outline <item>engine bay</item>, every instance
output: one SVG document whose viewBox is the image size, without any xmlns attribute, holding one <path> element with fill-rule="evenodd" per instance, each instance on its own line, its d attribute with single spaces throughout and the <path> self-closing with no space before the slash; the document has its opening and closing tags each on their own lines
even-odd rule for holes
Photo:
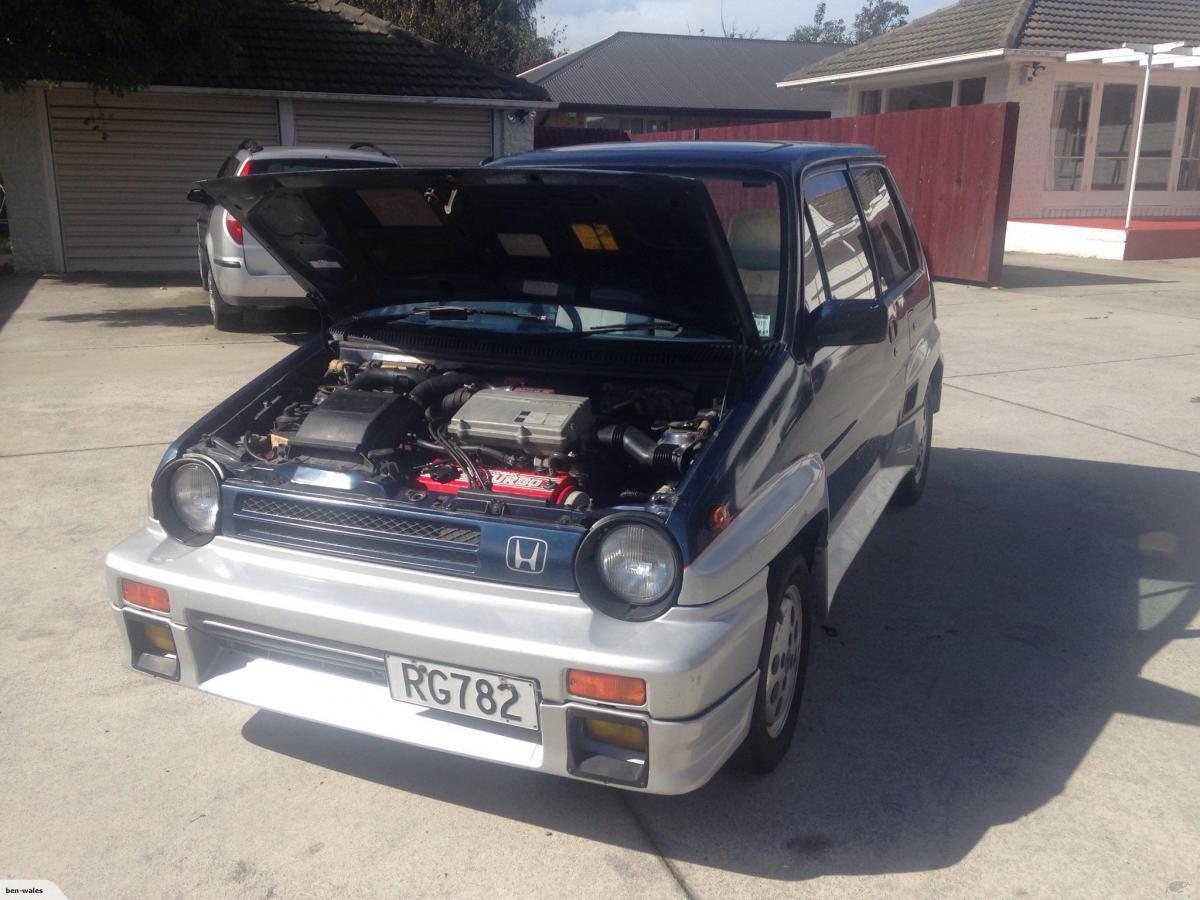
<svg viewBox="0 0 1200 900">
<path fill-rule="evenodd" d="M 513 507 L 573 515 L 620 505 L 640 504 L 668 499 L 720 422 L 726 380 L 687 384 L 666 379 L 636 380 L 609 376 L 535 375 L 420 359 L 403 353 L 384 353 L 342 346 L 337 356 L 299 376 L 246 417 L 231 421 L 223 433 L 207 435 L 198 450 L 218 459 L 231 475 L 259 484 L 407 502 L 439 508 L 502 512 Z"/>
</svg>

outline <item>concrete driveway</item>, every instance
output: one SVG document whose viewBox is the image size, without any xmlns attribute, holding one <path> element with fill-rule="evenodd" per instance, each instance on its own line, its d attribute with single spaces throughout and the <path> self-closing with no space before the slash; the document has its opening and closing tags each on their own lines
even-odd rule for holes
<svg viewBox="0 0 1200 900">
<path fill-rule="evenodd" d="M 211 330 L 199 288 L 117 279 L 0 277 L 0 382 L 5 389 L 0 458 L 3 581 L 0 593 L 0 877 L 53 879 L 70 897 L 543 896 L 597 897 L 928 896 L 1200 896 L 1200 335 L 1200 262 L 1128 264 L 1014 256 L 1004 290 L 938 286 L 948 376 L 927 496 L 917 508 L 887 514 L 841 588 L 832 617 L 816 629 L 804 712 L 790 759 L 771 777 L 756 780 L 728 770 L 699 792 L 682 798 L 650 798 L 442 756 L 286 719 L 166 685 L 122 669 L 99 570 L 103 553 L 143 520 L 149 476 L 165 445 L 193 418 L 293 347 L 308 320 L 263 320 L 263 331 L 226 337 Z"/>
</svg>

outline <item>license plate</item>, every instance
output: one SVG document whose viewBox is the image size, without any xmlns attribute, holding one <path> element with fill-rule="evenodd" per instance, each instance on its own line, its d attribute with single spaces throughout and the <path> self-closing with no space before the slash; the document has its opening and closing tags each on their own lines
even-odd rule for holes
<svg viewBox="0 0 1200 900">
<path fill-rule="evenodd" d="M 394 700 L 538 731 L 536 682 L 406 657 L 387 656 L 386 660 L 391 692 Z"/>
</svg>

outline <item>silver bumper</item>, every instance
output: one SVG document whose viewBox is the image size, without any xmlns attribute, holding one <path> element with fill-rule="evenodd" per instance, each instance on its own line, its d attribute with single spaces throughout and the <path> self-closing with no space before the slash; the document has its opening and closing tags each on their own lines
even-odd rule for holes
<svg viewBox="0 0 1200 900">
<path fill-rule="evenodd" d="M 765 571 L 713 604 L 677 607 L 653 622 L 627 624 L 594 612 L 573 593 L 532 589 L 401 569 L 276 548 L 220 537 L 202 548 L 186 549 L 152 526 L 127 539 L 106 558 L 109 594 L 125 645 L 125 662 L 134 662 L 125 619 L 146 615 L 120 605 L 119 579 L 125 577 L 167 588 L 171 598 L 170 626 L 177 648 L 180 684 L 284 714 L 433 749 L 561 775 L 572 775 L 571 717 L 601 709 L 645 724 L 648 738 L 646 791 L 679 794 L 699 787 L 713 775 L 745 737 L 752 708 L 766 608 Z M 353 672 L 354 655 L 379 659 L 391 653 L 531 679 L 538 683 L 540 731 L 520 733 L 394 701 L 385 680 Z M 566 669 L 574 667 L 646 679 L 648 703 L 640 709 L 620 709 L 573 699 L 566 694 Z M 296 656 L 221 641 L 220 623 L 235 623 L 252 634 L 278 636 L 305 645 Z M 313 654 L 328 663 L 311 664 Z"/>
<path fill-rule="evenodd" d="M 312 307 L 302 287 L 288 274 L 251 274 L 240 260 L 230 258 L 231 263 L 236 261 L 238 265 L 224 264 L 216 259 L 210 269 L 223 300 L 232 306 L 262 308 L 276 308 L 298 306 Z"/>
</svg>

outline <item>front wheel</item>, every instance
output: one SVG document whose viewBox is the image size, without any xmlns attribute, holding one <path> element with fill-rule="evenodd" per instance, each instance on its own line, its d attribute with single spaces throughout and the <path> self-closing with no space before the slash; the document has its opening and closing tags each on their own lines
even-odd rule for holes
<svg viewBox="0 0 1200 900">
<path fill-rule="evenodd" d="M 930 464 L 933 429 L 933 409 L 927 397 L 926 399 L 923 418 L 923 430 L 918 439 L 918 458 L 914 467 L 899 484 L 893 496 L 893 501 L 899 506 L 910 506 L 915 504 L 921 499 L 927 482 Z"/>
<path fill-rule="evenodd" d="M 803 562 L 798 562 L 772 587 L 763 645 L 760 655 L 758 684 L 749 732 L 738 754 L 738 761 L 745 768 L 758 773 L 769 773 L 780 763 L 789 749 L 798 719 L 808 658 L 810 618 L 803 601 L 803 593 L 807 583 L 807 569 Z"/>
</svg>

